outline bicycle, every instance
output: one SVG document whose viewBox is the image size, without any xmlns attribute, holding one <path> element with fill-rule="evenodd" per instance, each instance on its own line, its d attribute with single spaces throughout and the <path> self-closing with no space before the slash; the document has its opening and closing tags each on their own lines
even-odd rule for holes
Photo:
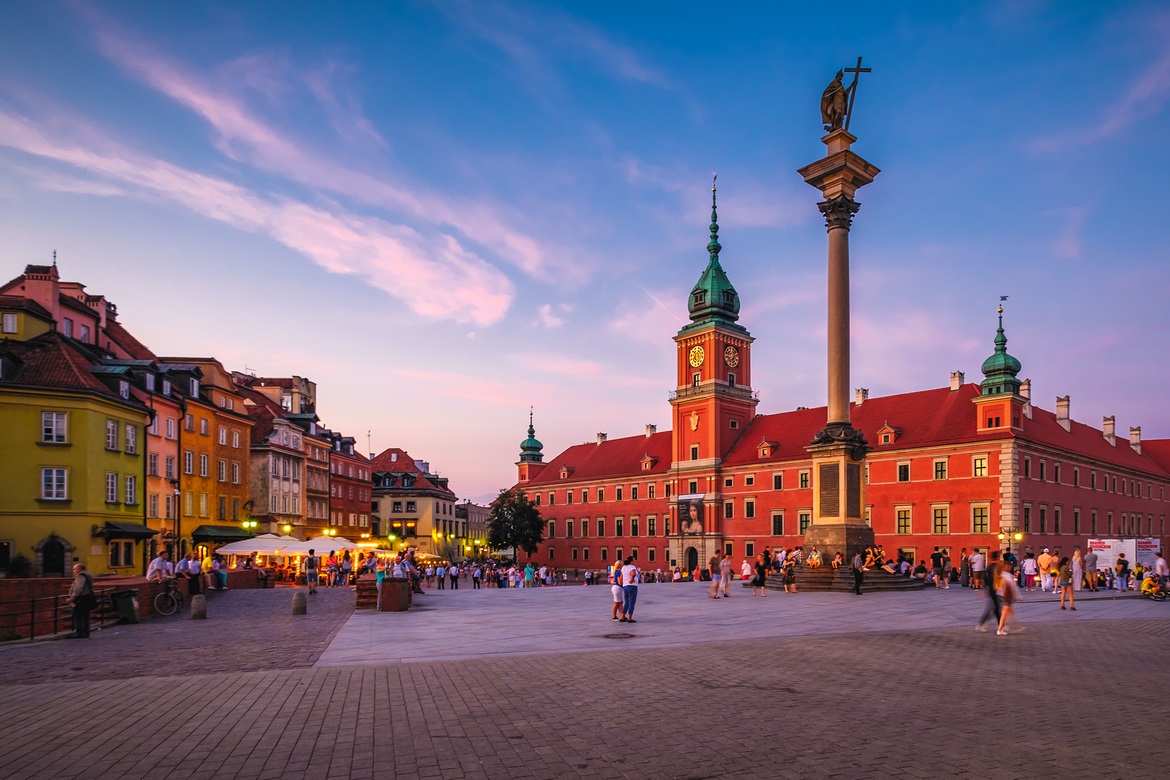
<svg viewBox="0 0 1170 780">
<path fill-rule="evenodd" d="M 165 616 L 169 616 L 174 614 L 182 608 L 183 604 L 183 596 L 172 578 L 165 581 L 164 590 L 156 595 L 154 599 L 154 606 L 157 613 Z"/>
</svg>

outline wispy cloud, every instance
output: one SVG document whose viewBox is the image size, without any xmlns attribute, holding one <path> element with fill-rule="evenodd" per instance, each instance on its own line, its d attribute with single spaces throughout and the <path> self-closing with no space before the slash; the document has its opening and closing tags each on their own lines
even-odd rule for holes
<svg viewBox="0 0 1170 780">
<path fill-rule="evenodd" d="M 335 211 L 288 198 L 261 195 L 245 187 L 130 151 L 86 128 L 84 145 L 67 136 L 47 133 L 28 119 L 0 110 L 0 144 L 36 157 L 72 166 L 143 198 L 165 198 L 203 216 L 249 232 L 264 233 L 334 273 L 354 274 L 397 298 L 423 316 L 486 324 L 502 318 L 513 297 L 513 285 L 504 275 L 449 235 L 427 234 L 379 219 Z M 57 120 L 43 122 L 47 126 L 85 125 Z"/>
<path fill-rule="evenodd" d="M 328 151 L 311 147 L 258 116 L 241 93 L 241 86 L 260 92 L 271 101 L 278 101 L 291 80 L 303 83 L 324 108 L 328 122 L 343 139 L 360 136 L 379 145 L 386 143 L 361 112 L 357 99 L 337 97 L 346 93 L 337 83 L 341 67 L 335 64 L 302 75 L 280 58 L 249 57 L 232 61 L 216 72 L 200 73 L 136 39 L 134 35 L 91 10 L 88 14 L 100 52 L 126 73 L 202 117 L 216 132 L 215 147 L 228 158 L 289 180 L 363 204 L 402 212 L 414 222 L 456 231 L 465 239 L 485 245 L 503 261 L 543 280 L 574 273 L 571 258 L 545 250 L 536 238 L 512 226 L 519 218 L 510 209 L 479 200 L 436 193 L 417 183 L 394 182 L 402 177 L 371 173 L 368 166 L 360 170 L 333 160 Z"/>
<path fill-rule="evenodd" d="M 1081 233 L 1090 213 L 1088 207 L 1069 207 L 1061 209 L 1055 209 L 1049 212 L 1064 219 L 1064 225 L 1054 242 L 1053 247 L 1054 251 L 1057 255 L 1066 259 L 1075 259 L 1081 256 L 1082 248 L 1082 238 Z"/>
<path fill-rule="evenodd" d="M 1130 126 L 1162 111 L 1170 97 L 1170 15 L 1154 19 L 1146 20 L 1144 24 L 1160 33 L 1158 49 L 1156 59 L 1130 82 L 1119 97 L 1103 110 L 1103 118 L 1088 127 L 1071 129 L 1047 138 L 1035 139 L 1030 144 L 1033 151 L 1043 153 L 1055 153 L 1092 144 L 1119 134 Z"/>
<path fill-rule="evenodd" d="M 659 68 L 649 63 L 633 49 L 612 39 L 593 26 L 562 12 L 537 4 L 522 9 L 500 3 L 464 0 L 439 0 L 434 3 L 451 23 L 498 48 L 517 66 L 522 79 L 539 91 L 552 87 L 561 88 L 558 74 L 561 69 L 581 63 L 597 72 L 617 80 L 637 83 L 676 94 L 692 113 L 701 113 L 701 106 L 684 89 Z"/>
</svg>

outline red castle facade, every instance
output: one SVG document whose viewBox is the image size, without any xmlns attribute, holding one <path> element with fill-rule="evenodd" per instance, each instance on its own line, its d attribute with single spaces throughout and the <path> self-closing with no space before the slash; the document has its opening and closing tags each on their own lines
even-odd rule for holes
<svg viewBox="0 0 1170 780">
<path fill-rule="evenodd" d="M 671 397 L 673 430 L 613 439 L 598 433 L 597 441 L 573 446 L 545 461 L 531 421 L 518 464 L 518 487 L 539 505 L 548 524 L 545 541 L 532 559 L 565 568 L 603 568 L 631 554 L 647 569 L 703 566 L 716 549 L 741 560 L 769 548 L 802 546 L 804 532 L 813 519 L 812 462 L 806 448 L 827 419 L 824 407 L 757 416 L 758 396 L 751 385 L 751 334 L 738 323 L 739 297 L 721 267 L 713 201 L 709 263 L 690 295 L 691 322 L 678 332 L 676 388 Z M 1058 547 L 1066 553 L 1095 537 L 1166 537 L 1167 492 L 1170 487 L 1170 440 L 1142 442 L 1140 427 L 1116 437 L 1112 417 L 1098 429 L 1070 419 L 1068 397 L 1058 399 L 1055 413 L 1032 405 L 1029 382 L 1018 378 L 1022 365 L 1007 352 L 1001 311 L 994 352 L 984 363 L 981 384 L 966 383 L 961 372 L 952 373 L 949 386 L 873 399 L 858 389 L 850 418 L 872 447 L 865 469 L 865 517 L 888 555 L 898 550 L 919 561 L 939 545 L 952 551 L 1003 548 L 1003 533 L 1018 551 Z"/>
</svg>

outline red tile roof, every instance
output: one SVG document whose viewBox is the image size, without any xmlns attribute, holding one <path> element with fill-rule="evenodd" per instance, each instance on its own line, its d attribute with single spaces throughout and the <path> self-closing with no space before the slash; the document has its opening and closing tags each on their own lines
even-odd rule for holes
<svg viewBox="0 0 1170 780">
<path fill-rule="evenodd" d="M 138 360 L 159 360 L 158 356 L 134 337 L 119 323 L 108 319 L 105 331 L 107 337 L 133 359 Z"/>
<path fill-rule="evenodd" d="M 6 295 L 0 295 L 0 307 L 7 308 L 24 309 L 41 317 L 48 320 L 53 320 L 52 314 L 40 304 L 35 301 L 20 296 Z"/>
<path fill-rule="evenodd" d="M 554 485 L 560 482 L 562 467 L 569 469 L 568 481 L 595 480 L 625 476 L 662 474 L 668 472 L 672 464 L 672 435 L 670 431 L 653 433 L 649 437 L 641 435 L 609 440 L 599 443 L 591 442 L 572 446 L 549 461 L 543 471 L 534 479 L 527 483 L 525 487 Z M 657 459 L 648 471 L 642 471 L 642 461 L 647 455 Z"/>
<path fill-rule="evenodd" d="M 17 386 L 89 391 L 124 402 L 122 398 L 94 375 L 90 370 L 92 363 L 78 347 L 54 330 L 24 342 L 7 341 L 0 342 L 0 350 L 11 355 L 24 363 L 14 378 L 3 383 Z"/>
<path fill-rule="evenodd" d="M 448 488 L 441 487 L 428 478 L 426 474 L 416 465 L 414 460 L 405 450 L 397 448 L 388 448 L 371 460 L 371 472 L 384 472 L 400 474 L 415 474 L 415 482 L 409 491 L 429 490 L 448 495 L 454 498 L 454 493 Z"/>
<path fill-rule="evenodd" d="M 1067 433 L 1051 412 L 1034 407 L 1032 419 L 1023 419 L 1022 433 L 978 433 L 977 418 L 972 400 L 981 394 L 977 384 L 965 384 L 955 390 L 946 387 L 867 399 L 861 406 L 851 405 L 851 420 L 877 451 L 1015 438 L 1076 453 L 1102 462 L 1162 477 L 1170 477 L 1170 441 L 1144 442 L 1141 456 L 1134 451 L 1124 436 L 1111 446 L 1098 429 L 1073 421 Z M 536 478 L 527 483 L 526 487 L 554 485 L 560 482 L 562 466 L 571 469 L 568 479 L 573 482 L 664 473 L 670 471 L 672 435 L 668 430 L 648 437 L 637 436 L 572 446 L 551 459 Z M 754 417 L 736 440 L 722 465 L 732 466 L 808 459 L 805 448 L 826 423 L 826 407 L 819 407 Z M 896 441 L 888 445 L 878 445 L 878 431 L 888 425 L 900 431 Z M 649 471 L 643 473 L 641 461 L 646 454 L 659 459 Z M 763 440 L 772 444 L 768 458 L 760 458 L 757 447 Z"/>
</svg>

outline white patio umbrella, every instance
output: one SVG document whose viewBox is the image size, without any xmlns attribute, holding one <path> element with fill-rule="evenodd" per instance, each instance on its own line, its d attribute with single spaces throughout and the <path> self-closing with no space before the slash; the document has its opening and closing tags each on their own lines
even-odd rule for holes
<svg viewBox="0 0 1170 780">
<path fill-rule="evenodd" d="M 236 541 L 222 546 L 216 550 L 216 553 L 234 555 L 247 555 L 254 552 L 264 555 L 271 555 L 280 553 L 290 542 L 270 534 L 266 534 L 249 539 Z"/>
<path fill-rule="evenodd" d="M 325 554 L 329 551 L 355 550 L 360 549 L 358 545 L 343 537 L 325 536 L 319 536 L 307 540 L 289 544 L 281 550 L 281 555 L 305 555 L 311 548 L 318 554 Z"/>
</svg>

